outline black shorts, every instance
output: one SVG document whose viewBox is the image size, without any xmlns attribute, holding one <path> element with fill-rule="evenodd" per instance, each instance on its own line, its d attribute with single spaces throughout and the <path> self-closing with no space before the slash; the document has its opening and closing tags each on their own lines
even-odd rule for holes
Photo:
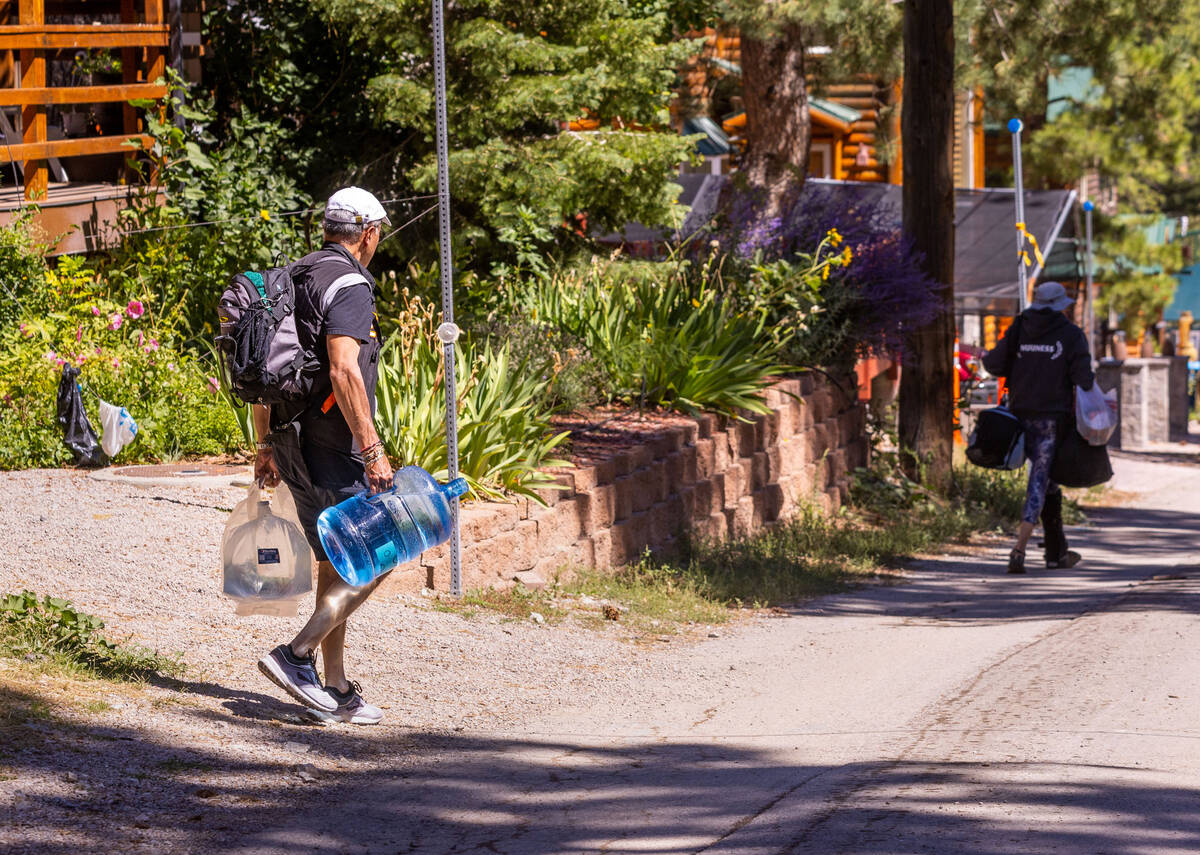
<svg viewBox="0 0 1200 855">
<path fill-rule="evenodd" d="M 317 519 L 322 511 L 358 494 L 368 488 L 361 457 L 343 449 L 329 447 L 314 440 L 306 441 L 292 429 L 273 433 L 274 461 L 281 477 L 293 494 L 300 523 L 318 561 L 329 560 L 318 538 Z"/>
</svg>

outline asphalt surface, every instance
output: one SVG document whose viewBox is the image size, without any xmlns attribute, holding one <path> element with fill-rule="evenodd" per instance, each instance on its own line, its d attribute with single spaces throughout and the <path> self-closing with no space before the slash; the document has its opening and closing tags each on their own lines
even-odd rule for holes
<svg viewBox="0 0 1200 855">
<path fill-rule="evenodd" d="M 517 733 L 461 732 L 394 745 L 396 768 L 316 783 L 291 815 L 272 815 L 260 830 L 213 841 L 215 849 L 248 853 L 319 852 L 672 853 L 915 853 L 1140 855 L 1200 852 L 1200 477 L 1200 468 L 1126 455 L 1116 460 L 1116 489 L 1141 494 L 1124 506 L 1094 510 L 1090 525 L 1068 531 L 1086 561 L 1075 568 L 1007 576 L 1004 551 L 924 562 L 907 583 L 826 598 L 687 651 L 696 678 L 685 685 L 646 685 L 641 697 L 612 704 L 603 696 L 559 699 Z"/>
</svg>

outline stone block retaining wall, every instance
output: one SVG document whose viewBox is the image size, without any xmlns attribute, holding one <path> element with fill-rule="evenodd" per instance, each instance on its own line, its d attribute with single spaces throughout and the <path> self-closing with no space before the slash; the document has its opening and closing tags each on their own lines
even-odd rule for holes
<svg viewBox="0 0 1200 855">
<path fill-rule="evenodd" d="M 840 379 L 841 389 L 821 376 L 808 375 L 779 382 L 766 393 L 771 412 L 744 422 L 704 415 L 681 427 L 668 428 L 645 444 L 617 452 L 611 459 L 565 472 L 556 479 L 564 489 L 539 491 L 548 504 L 547 508 L 524 498 L 514 503 L 467 503 L 461 512 L 462 588 L 506 587 L 519 578 L 526 582 L 550 579 L 563 567 L 614 568 L 637 558 L 646 549 L 668 549 L 683 531 L 718 540 L 755 531 L 787 517 L 806 502 L 834 510 L 847 500 L 850 472 L 867 463 L 866 412 L 858 402 L 853 377 Z M 449 590 L 448 544 L 391 573 L 386 584 L 409 590 L 425 587 Z"/>
</svg>

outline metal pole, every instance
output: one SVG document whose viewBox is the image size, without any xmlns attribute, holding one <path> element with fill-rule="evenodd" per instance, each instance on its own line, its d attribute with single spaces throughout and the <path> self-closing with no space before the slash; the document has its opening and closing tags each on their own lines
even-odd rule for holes
<svg viewBox="0 0 1200 855">
<path fill-rule="evenodd" d="M 460 331 L 454 323 L 448 159 L 444 27 L 442 0 L 433 0 L 433 25 L 438 205 L 439 213 L 440 273 L 442 297 L 443 322 L 436 332 L 443 345 L 446 401 L 447 468 L 450 481 L 458 476 L 455 346 Z M 452 528 L 450 554 L 451 564 L 450 594 L 461 596 L 461 547 L 458 496 L 451 499 Z"/>
<path fill-rule="evenodd" d="M 1086 200 L 1083 204 L 1083 209 L 1085 213 L 1086 232 L 1086 281 L 1087 291 L 1086 295 L 1087 305 L 1086 318 L 1089 349 L 1093 359 L 1097 358 L 1095 336 L 1095 298 L 1094 273 L 1093 236 L 1093 215 L 1094 205 L 1091 200 Z"/>
<path fill-rule="evenodd" d="M 1028 290 L 1024 250 L 1024 234 L 1021 230 L 1024 226 L 1025 221 L 1023 191 L 1023 178 L 1021 152 L 1021 133 L 1024 125 L 1019 118 L 1012 118 L 1008 124 L 1008 129 L 1012 135 L 1016 214 L 1016 221 L 1018 225 L 1017 240 L 1019 296 L 1018 302 L 1019 312 L 1027 308 Z"/>
</svg>

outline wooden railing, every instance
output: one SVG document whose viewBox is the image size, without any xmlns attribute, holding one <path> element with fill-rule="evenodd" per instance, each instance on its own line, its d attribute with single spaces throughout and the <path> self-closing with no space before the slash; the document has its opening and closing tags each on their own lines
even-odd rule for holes
<svg viewBox="0 0 1200 855">
<path fill-rule="evenodd" d="M 131 99 L 161 99 L 167 96 L 167 87 L 157 82 L 163 78 L 170 30 L 163 20 L 163 0 L 141 0 L 143 23 L 138 23 L 137 0 L 121 0 L 121 24 L 101 25 L 46 25 L 44 0 L 19 0 L 19 24 L 0 26 L 0 50 L 19 53 L 20 69 L 19 88 L 0 88 L 0 107 L 21 106 L 22 142 L 0 146 L 0 164 L 14 161 L 23 163 L 25 198 L 32 200 L 45 198 L 49 186 L 48 159 L 128 151 L 130 140 L 141 139 L 149 146 L 150 138 L 140 134 L 135 108 L 125 104 L 122 134 L 55 140 L 48 139 L 47 109 L 50 105 L 127 102 Z M 114 85 L 52 87 L 47 85 L 47 55 L 60 50 L 82 49 L 120 49 L 123 83 Z"/>
</svg>

